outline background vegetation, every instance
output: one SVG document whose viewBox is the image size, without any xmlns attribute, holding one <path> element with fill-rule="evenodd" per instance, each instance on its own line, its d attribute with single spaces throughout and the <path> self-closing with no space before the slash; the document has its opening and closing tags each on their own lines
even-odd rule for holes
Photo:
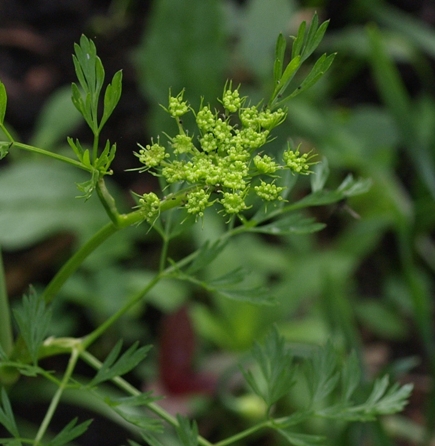
<svg viewBox="0 0 435 446">
<path fill-rule="evenodd" d="M 153 179 L 124 170 L 135 166 L 136 142 L 144 143 L 172 125 L 158 104 L 166 104 L 169 86 L 176 93 L 186 87 L 185 97 L 196 106 L 201 95 L 211 103 L 228 77 L 254 100 L 270 95 L 274 44 L 278 33 L 294 34 L 301 20 L 310 20 L 314 10 L 332 22 L 319 52 L 339 52 L 331 69 L 321 83 L 289 103 L 289 117 L 278 131 L 328 160 L 330 173 L 326 187 L 334 190 L 347 175 L 372 179 L 371 190 L 336 207 L 323 206 L 309 212 L 328 227 L 319 233 L 287 235 L 273 241 L 252 234 L 241 237 L 213 268 L 213 276 L 240 265 L 256 272 L 256 281 L 271 284 L 282 305 L 278 307 L 257 307 L 201 294 L 187 284 L 167 282 L 155 289 L 144 304 L 133 309 L 94 349 L 104 357 L 120 336 L 129 344 L 136 340 L 156 345 L 149 358 L 131 379 L 141 387 L 164 389 L 167 407 L 196 415 L 201 431 L 229 434 L 253 422 L 258 402 L 240 400 L 227 390 L 238 375 L 233 366 L 274 321 L 289 343 L 301 353 L 330 339 L 344 350 L 354 349 L 364 362 L 367 377 L 389 372 L 397 381 L 416 384 L 412 399 L 404 413 L 373 424 L 344 426 L 316 421 L 303 427 L 310 433 L 328 433 L 331 444 L 404 445 L 431 444 L 435 422 L 435 397 L 432 383 L 435 376 L 433 305 L 435 257 L 434 233 L 435 219 L 435 102 L 434 98 L 435 8 L 431 1 L 338 1 L 252 0 L 243 1 L 195 0 L 35 2 L 31 4 L 9 0 L 0 5 L 0 76 L 9 91 L 8 121 L 22 140 L 61 153 L 66 150 L 66 136 L 87 137 L 70 102 L 70 82 L 74 80 L 71 52 L 82 31 L 94 38 L 110 78 L 117 69 L 124 69 L 124 90 L 120 105 L 104 136 L 119 143 L 111 190 L 132 205 L 129 189 L 139 192 L 153 190 Z M 79 176 L 58 164 L 47 166 L 25 153 L 14 152 L 0 170 L 0 243 L 4 251 L 8 290 L 17 307 L 30 282 L 37 289 L 49 279 L 70 252 L 106 221 L 104 211 L 92 199 L 86 204 L 71 201 Z M 86 334 L 114 311 L 121 296 L 129 295 L 141 288 L 158 261 L 150 233 L 126 230 L 94 254 L 62 291 L 62 300 L 55 306 L 55 333 Z M 90 411 L 105 434 L 113 428 L 113 444 L 121 444 L 127 436 L 121 424 L 106 421 L 101 407 L 70 394 L 64 413 Z M 23 416 L 30 424 L 45 402 L 46 388 L 30 395 L 24 382 L 13 394 L 15 405 L 22 404 Z M 221 221 L 210 219 L 177 244 L 178 253 L 185 253 L 222 230 Z M 172 345 L 184 352 L 189 371 L 168 377 Z M 219 376 L 217 397 L 207 396 L 207 385 L 191 388 L 201 382 L 200 375 Z M 282 404 L 297 408 L 304 396 L 296 394 Z M 83 444 L 99 444 L 94 430 L 83 437 Z M 276 438 L 253 439 L 249 444 L 278 444 Z M 297 191 L 303 197 L 309 185 L 300 180 Z M 55 358 L 51 367 L 61 367 L 62 358 Z"/>
</svg>

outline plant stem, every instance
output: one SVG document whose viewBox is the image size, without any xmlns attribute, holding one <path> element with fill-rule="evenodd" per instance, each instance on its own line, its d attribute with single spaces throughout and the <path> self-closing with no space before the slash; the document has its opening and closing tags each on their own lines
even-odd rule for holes
<svg viewBox="0 0 435 446">
<path fill-rule="evenodd" d="M 142 289 L 137 293 L 122 307 L 111 316 L 103 323 L 100 325 L 92 332 L 84 338 L 83 343 L 83 348 L 88 348 L 99 337 L 124 314 L 131 308 L 136 304 L 160 281 L 162 277 L 160 273 L 159 273 Z"/>
<path fill-rule="evenodd" d="M 67 386 L 69 380 L 72 375 L 78 359 L 79 357 L 79 351 L 77 346 L 72 349 L 71 354 L 66 371 L 60 384 L 57 390 L 50 403 L 49 407 L 43 420 L 38 431 L 33 444 L 35 446 L 39 445 L 43 437 L 56 410 L 63 392 Z"/>
<path fill-rule="evenodd" d="M 13 143 L 15 142 L 12 136 L 3 123 L 0 123 L 0 128 L 9 140 Z"/>
<path fill-rule="evenodd" d="M 66 281 L 92 252 L 119 229 L 111 222 L 104 226 L 68 260 L 53 278 L 43 292 L 42 297 L 46 303 L 50 303 Z"/>
<path fill-rule="evenodd" d="M 247 437 L 251 435 L 259 430 L 270 426 L 272 422 L 268 421 L 264 421 L 264 422 L 259 423 L 226 439 L 218 442 L 213 445 L 216 446 L 226 446 L 235 443 L 235 442 Z"/>
<path fill-rule="evenodd" d="M 42 155 L 58 160 L 91 173 L 92 173 L 93 168 L 85 165 L 78 161 L 68 157 L 55 153 L 36 147 L 29 145 L 13 141 L 13 146 L 21 149 Z"/>
</svg>

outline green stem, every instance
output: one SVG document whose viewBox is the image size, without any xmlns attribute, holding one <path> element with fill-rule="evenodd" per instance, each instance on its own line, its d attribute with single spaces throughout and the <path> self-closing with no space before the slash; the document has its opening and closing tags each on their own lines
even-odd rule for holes
<svg viewBox="0 0 435 446">
<path fill-rule="evenodd" d="M 36 147 L 29 145 L 13 141 L 13 146 L 24 150 L 46 156 L 71 165 L 86 171 L 92 173 L 93 168 L 89 166 L 86 166 L 80 162 L 71 158 L 55 153 Z"/>
<path fill-rule="evenodd" d="M 93 151 L 93 155 L 92 162 L 95 163 L 95 162 L 98 157 L 99 136 L 99 131 L 97 130 L 95 131 L 94 132 Z M 98 125 L 96 119 L 94 124 L 96 129 L 98 128 Z"/>
<path fill-rule="evenodd" d="M 161 280 L 162 276 L 158 273 L 146 286 L 137 293 L 122 307 L 111 316 L 103 323 L 100 325 L 92 332 L 84 338 L 83 343 L 83 347 L 87 348 L 124 314 L 135 305 Z"/>
<path fill-rule="evenodd" d="M 10 317 L 10 313 L 9 304 L 6 286 L 5 274 L 3 264 L 1 249 L 0 246 L 0 345 L 7 356 L 11 353 L 13 346 L 13 337 Z"/>
<path fill-rule="evenodd" d="M 72 350 L 70 359 L 66 370 L 62 380 L 57 390 L 50 403 L 49 407 L 43 420 L 38 431 L 33 444 L 35 446 L 39 445 L 53 417 L 61 398 L 62 394 L 67 386 L 70 378 L 72 375 L 78 359 L 79 357 L 79 351 L 76 346 Z"/>
<path fill-rule="evenodd" d="M 119 213 L 117 209 L 115 200 L 109 192 L 105 184 L 104 178 L 100 178 L 96 186 L 96 190 L 100 200 L 106 211 L 106 212 L 111 220 L 115 225 L 119 225 L 118 224 Z"/>
<path fill-rule="evenodd" d="M 3 123 L 0 123 L 0 128 L 9 140 L 13 143 L 14 143 L 14 140 L 12 136 Z"/>
<path fill-rule="evenodd" d="M 118 228 L 111 222 L 104 226 L 68 260 L 53 278 L 43 292 L 42 296 L 46 303 L 50 303 L 66 281 L 77 269 L 83 262 L 93 251 L 118 230 Z"/>
<path fill-rule="evenodd" d="M 225 439 L 214 444 L 214 446 L 226 446 L 235 443 L 235 442 L 247 437 L 260 430 L 266 427 L 270 427 L 272 422 L 268 421 L 264 421 L 253 426 L 232 436 Z"/>
</svg>

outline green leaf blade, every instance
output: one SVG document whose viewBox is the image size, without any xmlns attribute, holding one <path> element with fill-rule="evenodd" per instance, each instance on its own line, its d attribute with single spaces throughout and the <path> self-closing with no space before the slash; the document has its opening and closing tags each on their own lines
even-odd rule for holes
<svg viewBox="0 0 435 446">
<path fill-rule="evenodd" d="M 104 125 L 112 114 L 120 99 L 122 91 L 122 71 L 117 71 L 114 76 L 111 83 L 107 86 L 104 97 L 104 109 L 102 117 L 99 126 L 100 131 Z"/>
<path fill-rule="evenodd" d="M 92 421 L 93 420 L 88 420 L 76 426 L 77 418 L 75 418 L 64 427 L 55 437 L 55 438 L 47 443 L 46 446 L 62 446 L 67 444 L 74 439 L 82 435 L 88 428 Z"/>
<path fill-rule="evenodd" d="M 183 446 L 198 446 L 198 428 L 196 422 L 194 421 L 190 423 L 189 419 L 178 414 L 177 415 L 178 425 L 176 429 L 178 438 L 179 438 Z"/>
<path fill-rule="evenodd" d="M 39 297 L 33 289 L 31 289 L 29 294 L 23 297 L 23 304 L 21 308 L 14 310 L 14 315 L 21 334 L 25 342 L 32 360 L 35 365 L 37 364 L 39 350 L 48 332 L 51 320 L 52 313 L 51 308 L 46 307 L 44 300 Z"/>
<path fill-rule="evenodd" d="M 11 433 L 15 438 L 19 438 L 19 432 L 15 420 L 12 408 L 6 391 L 2 386 L 1 393 L 0 419 L 0 423 L 5 427 L 7 431 Z"/>
<path fill-rule="evenodd" d="M 96 386 L 101 383 L 112 379 L 116 377 L 121 376 L 135 368 L 146 356 L 151 347 L 152 346 L 146 346 L 138 348 L 139 342 L 136 342 L 118 358 L 122 345 L 122 340 L 119 340 L 109 354 L 94 378 L 90 381 L 89 386 L 91 387 Z"/>
<path fill-rule="evenodd" d="M 286 41 L 282 34 L 280 33 L 277 39 L 275 53 L 275 59 L 274 63 L 273 74 L 274 84 L 277 85 L 279 81 L 282 76 L 284 60 L 286 45 Z"/>
<path fill-rule="evenodd" d="M 6 112 L 7 104 L 7 94 L 6 89 L 4 84 L 0 81 L 0 125 L 3 125 Z"/>
</svg>

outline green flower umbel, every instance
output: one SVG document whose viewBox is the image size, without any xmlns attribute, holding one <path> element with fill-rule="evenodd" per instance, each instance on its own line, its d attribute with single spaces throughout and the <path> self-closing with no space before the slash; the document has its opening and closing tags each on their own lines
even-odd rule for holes
<svg viewBox="0 0 435 446">
<path fill-rule="evenodd" d="M 202 218 L 207 207 L 214 205 L 220 206 L 222 214 L 230 216 L 240 214 L 250 207 L 247 201 L 250 196 L 255 196 L 265 204 L 282 202 L 284 186 L 278 186 L 281 173 L 287 169 L 296 174 L 309 174 L 313 155 L 300 153 L 299 147 L 294 151 L 290 146 L 284 152 L 282 162 L 277 161 L 271 153 L 265 153 L 264 147 L 271 138 L 271 131 L 286 120 L 286 112 L 281 109 L 275 111 L 257 106 L 244 106 L 245 99 L 240 96 L 239 89 L 233 89 L 230 82 L 225 87 L 221 102 L 225 113 L 214 111 L 207 105 L 201 104 L 196 114 L 183 99 L 183 91 L 176 96 L 170 96 L 168 108 L 163 108 L 176 120 L 178 132 L 175 136 L 168 136 L 168 148 L 156 143 L 142 147 L 136 155 L 143 167 L 136 170 L 150 172 L 160 177 L 164 184 L 178 184 L 177 191 L 168 198 L 161 198 L 160 205 L 156 194 L 146 194 L 139 199 L 139 206 L 143 212 L 145 221 L 151 222 L 163 211 L 172 207 L 184 207 L 187 213 Z M 195 113 L 197 132 L 191 136 L 184 130 L 180 116 L 191 112 Z"/>
</svg>

